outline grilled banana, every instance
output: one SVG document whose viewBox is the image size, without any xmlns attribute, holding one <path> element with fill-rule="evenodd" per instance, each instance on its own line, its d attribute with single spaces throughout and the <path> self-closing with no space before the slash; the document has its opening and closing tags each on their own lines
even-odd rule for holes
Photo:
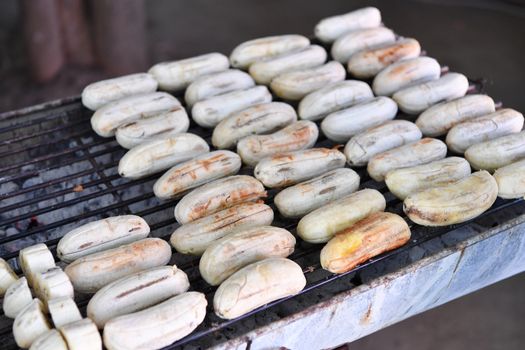
<svg viewBox="0 0 525 350">
<path fill-rule="evenodd" d="M 323 243 L 328 241 L 338 232 L 352 225 L 356 222 L 375 212 L 384 211 L 386 206 L 386 202 L 384 197 L 379 191 L 372 189 L 363 189 L 348 196 L 321 207 L 309 213 L 300 220 L 297 227 L 297 234 L 304 240 L 311 243 Z"/>
<path fill-rule="evenodd" d="M 382 124 L 392 119 L 396 116 L 398 110 L 397 105 L 392 99 L 382 96 L 357 104 L 348 108 L 337 111 L 330 114 L 322 121 L 321 128 L 326 137 L 336 142 L 346 142 L 352 137 L 363 132 L 368 129 Z"/>
<path fill-rule="evenodd" d="M 54 327 L 57 328 L 70 323 L 78 321 L 82 319 L 80 312 L 74 300 L 70 297 L 59 297 L 48 300 L 47 304 L 50 315 L 53 322 Z"/>
<path fill-rule="evenodd" d="M 180 200 L 175 207 L 174 214 L 177 221 L 182 224 L 207 216 L 228 208 L 245 202 L 256 201 L 262 198 L 266 197 L 266 192 L 261 182 L 251 176 L 241 175 L 236 175 L 216 180 L 191 191 Z"/>
<path fill-rule="evenodd" d="M 207 301 L 204 294 L 196 292 L 187 292 L 169 299 L 159 304 L 141 311 L 111 319 L 104 327 L 104 345 L 109 350 L 160 349 L 180 339 L 189 334 L 203 321 L 206 314 Z"/>
<path fill-rule="evenodd" d="M 354 192 L 358 189 L 360 181 L 359 175 L 351 169 L 347 168 L 340 168 L 332 170 L 312 179 L 287 188 L 279 192 L 274 198 L 274 202 L 282 216 L 294 218 L 301 217 L 318 208 L 331 202 L 346 196 Z"/>
<path fill-rule="evenodd" d="M 341 63 L 346 64 L 352 56 L 358 52 L 371 49 L 378 46 L 381 46 L 395 42 L 395 35 L 392 30 L 385 27 L 376 27 L 372 28 L 367 28 L 351 31 L 338 38 L 333 44 L 331 50 L 331 54 L 334 59 L 335 60 Z"/>
<path fill-rule="evenodd" d="M 60 267 L 56 266 L 42 273 L 38 273 L 35 275 L 34 288 L 36 296 L 41 300 L 46 303 L 51 299 L 59 297 L 67 297 L 74 298 L 74 292 L 72 284 L 68 277 Z"/>
<path fill-rule="evenodd" d="M 381 23 L 381 13 L 376 7 L 366 7 L 345 14 L 329 17 L 322 20 L 316 25 L 314 30 L 315 36 L 323 42 L 330 43 L 337 39 L 346 33 L 365 28 L 369 28 L 378 27 Z"/>
<path fill-rule="evenodd" d="M 22 277 L 10 284 L 5 293 L 3 300 L 3 307 L 4 315 L 10 318 L 15 318 L 19 313 L 23 309 L 29 304 L 30 304 L 33 298 L 26 277 Z"/>
<path fill-rule="evenodd" d="M 192 118 L 199 126 L 210 128 L 214 127 L 224 119 L 235 113 L 245 109 L 249 107 L 263 103 L 267 103 L 272 101 L 272 97 L 266 86 L 256 86 L 248 89 L 234 91 L 200 101 L 194 104 L 192 108 Z"/>
<path fill-rule="evenodd" d="M 498 185 L 498 196 L 505 199 L 524 197 L 525 195 L 525 159 L 516 162 L 497 169 L 494 174 L 494 177 Z"/>
<path fill-rule="evenodd" d="M 30 286 L 33 286 L 33 279 L 35 274 L 46 271 L 51 268 L 55 266 L 55 262 L 52 253 L 44 243 L 33 245 L 20 250 L 19 255 L 19 263 L 23 273 L 24 273 Z"/>
<path fill-rule="evenodd" d="M 76 291 L 80 292 L 89 293 L 95 292 L 104 286 L 124 276 L 150 268 L 165 265 L 168 263 L 171 257 L 171 249 L 168 243 L 162 239 L 154 238 L 148 238 L 115 248 L 92 254 L 86 256 L 76 260 L 65 268 L 65 272 L 69 277 Z"/>
<path fill-rule="evenodd" d="M 133 179 L 141 178 L 167 169 L 179 163 L 184 162 L 204 153 L 209 152 L 209 147 L 205 140 L 194 134 L 186 133 L 176 135 L 147 142 L 139 145 L 128 151 L 121 159 L 118 166 L 118 172 L 120 176 Z"/>
<path fill-rule="evenodd" d="M 306 280 L 301 268 L 298 264 L 291 260 L 284 258 L 269 258 L 249 265 L 236 272 L 221 284 L 215 293 L 213 302 L 215 313 L 220 317 L 226 319 L 232 319 L 243 315 L 261 306 L 281 298 L 294 295 L 300 292 L 306 286 Z"/>
<path fill-rule="evenodd" d="M 411 236 L 410 228 L 405 221 L 399 216 L 395 214 L 386 212 L 374 213 L 334 236 L 323 248 L 320 255 L 321 265 L 324 269 L 334 273 L 343 273 L 349 271 L 361 263 L 380 254 L 397 248 L 407 243 Z"/>
<path fill-rule="evenodd" d="M 467 221 L 476 217 L 491 207 L 498 195 L 498 186 L 495 179 L 486 171 L 479 171 L 456 182 L 449 184 L 420 191 L 406 197 L 403 203 L 403 210 L 413 222 L 425 226 L 443 226 L 455 224 Z"/>
<path fill-rule="evenodd" d="M 34 341 L 40 336 L 50 330 L 51 328 L 44 312 L 45 308 L 43 304 L 40 300 L 35 298 L 23 309 L 19 312 L 14 321 L 13 326 L 13 334 L 16 344 L 21 348 L 29 348 Z"/>
<path fill-rule="evenodd" d="M 59 329 L 63 337 L 66 341 L 69 350 L 102 350 L 102 340 L 95 324 L 88 318 L 84 318 L 84 319 L 61 326 Z"/>
<path fill-rule="evenodd" d="M 11 267 L 4 259 L 0 258 L 0 297 L 2 297 L 5 293 L 9 286 L 18 280 L 17 276 L 14 272 Z"/>
<path fill-rule="evenodd" d="M 219 53 L 211 53 L 176 61 L 159 63 L 151 67 L 148 73 L 152 74 L 158 82 L 160 89 L 170 91 L 179 91 L 184 89 L 191 83 L 201 76 L 225 70 L 229 68 L 229 62 L 227 57 Z"/>
<path fill-rule="evenodd" d="M 55 329 L 51 329 L 34 340 L 29 349 L 32 350 L 69 350 L 67 345 L 65 341 L 60 332 Z"/>
<path fill-rule="evenodd" d="M 525 157 L 525 131 L 504 136 L 470 146 L 465 152 L 465 157 L 474 169 L 482 169 L 492 171 L 512 163 Z"/>
<path fill-rule="evenodd" d="M 247 136 L 255 134 L 266 134 L 274 132 L 283 128 L 297 121 L 297 115 L 293 107 L 285 103 L 279 102 L 270 102 L 249 107 L 224 119 L 214 128 L 212 138 L 212 144 L 216 147 L 221 149 L 233 147 L 237 145 L 238 141 Z"/>
</svg>

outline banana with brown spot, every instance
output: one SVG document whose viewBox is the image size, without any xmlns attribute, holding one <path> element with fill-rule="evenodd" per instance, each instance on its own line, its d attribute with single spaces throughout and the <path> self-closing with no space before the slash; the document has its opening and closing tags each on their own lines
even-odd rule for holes
<svg viewBox="0 0 525 350">
<path fill-rule="evenodd" d="M 333 59 L 341 63 L 346 64 L 352 56 L 358 52 L 371 49 L 375 47 L 384 45 L 395 42 L 395 35 L 392 30 L 385 27 L 376 27 L 372 28 L 365 28 L 349 32 L 336 40 L 332 45 L 331 52 Z"/>
</svg>

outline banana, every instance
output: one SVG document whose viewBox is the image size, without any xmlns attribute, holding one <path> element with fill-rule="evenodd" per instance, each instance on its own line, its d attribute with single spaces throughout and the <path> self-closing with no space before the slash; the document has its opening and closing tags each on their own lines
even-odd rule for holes
<svg viewBox="0 0 525 350">
<path fill-rule="evenodd" d="M 239 90 L 230 92 L 197 102 L 192 106 L 192 118 L 197 124 L 203 127 L 210 128 L 214 127 L 224 119 L 235 113 L 252 106 L 273 101 L 272 97 L 267 87 L 258 85 L 244 90 Z"/>
<path fill-rule="evenodd" d="M 263 226 L 251 228 L 230 234 L 213 243 L 208 247 L 200 259 L 199 268 L 200 273 L 203 279 L 211 285 L 215 286 L 220 284 L 235 272 L 252 263 L 269 258 L 276 257 L 287 257 L 293 253 L 296 241 L 294 236 L 288 231 L 282 228 L 269 226 Z"/>
<path fill-rule="evenodd" d="M 446 142 L 449 148 L 455 152 L 459 153 L 463 153 L 472 145 L 522 131 L 524 122 L 524 118 L 522 114 L 512 109 L 507 108 L 499 110 L 493 113 L 472 119 L 458 124 L 451 128 L 448 133 L 446 138 Z"/>
<path fill-rule="evenodd" d="M 74 292 L 72 284 L 68 277 L 60 267 L 56 266 L 42 273 L 38 273 L 35 275 L 34 286 L 34 290 L 37 297 L 45 303 L 51 299 L 59 297 L 67 297 L 74 298 Z"/>
<path fill-rule="evenodd" d="M 314 32 L 316 37 L 324 43 L 330 43 L 347 33 L 350 32 L 365 28 L 369 28 L 378 27 L 381 23 L 381 13 L 376 7 L 366 7 L 345 14 L 329 17 L 322 20 L 315 26 Z"/>
<path fill-rule="evenodd" d="M 102 350 L 102 340 L 97 328 L 93 321 L 88 318 L 84 318 L 84 319 L 61 326 L 59 330 L 66 341 L 69 350 Z"/>
<path fill-rule="evenodd" d="M 426 164 L 417 166 L 398 169 L 393 170 L 387 173 L 385 177 L 385 181 L 390 191 L 397 197 L 403 200 L 409 195 L 425 189 L 444 185 L 455 182 L 471 174 L 470 164 L 463 158 L 457 157 L 449 157 Z"/>
<path fill-rule="evenodd" d="M 26 277 L 28 282 L 30 286 L 33 286 L 33 278 L 36 273 L 44 272 L 51 268 L 55 266 L 55 262 L 52 253 L 44 243 L 33 245 L 20 250 L 19 255 L 19 263 L 22 271 Z"/>
<path fill-rule="evenodd" d="M 267 187 L 272 188 L 288 186 L 307 180 L 311 179 L 331 170 L 344 167 L 346 159 L 343 153 L 335 149 L 321 148 L 310 149 L 286 153 L 282 153 L 262 159 L 257 165 L 254 170 L 254 176 Z"/>
<path fill-rule="evenodd" d="M 131 96 L 123 98 L 119 100 L 108 103 L 94 113 L 90 120 L 92 128 L 97 134 L 103 137 L 109 137 L 114 136 L 117 128 L 125 124 L 133 122 L 141 118 L 154 116 L 160 113 L 165 112 L 180 106 L 180 102 L 174 97 L 164 92 L 154 92 L 145 94 Z"/>
<path fill-rule="evenodd" d="M 398 61 L 418 57 L 422 51 L 419 43 L 417 40 L 410 38 L 403 38 L 392 43 L 388 43 L 381 46 L 356 53 L 349 58 L 347 65 L 347 69 L 350 74 L 359 79 L 365 79 L 372 78 L 388 66 Z"/>
<path fill-rule="evenodd" d="M 136 179 L 160 172 L 173 166 L 179 163 L 184 162 L 204 153 L 209 152 L 209 147 L 205 140 L 197 135 L 189 133 L 180 134 L 147 142 L 139 145 L 128 151 L 119 161 L 118 170 L 119 175 L 126 178 Z"/>
<path fill-rule="evenodd" d="M 282 216 L 293 218 L 301 217 L 316 209 L 336 200 L 346 196 L 354 192 L 358 189 L 360 181 L 359 175 L 351 169 L 347 168 L 340 168 L 333 170 L 312 179 L 287 188 L 279 192 L 274 198 L 274 202 Z"/>
<path fill-rule="evenodd" d="M 422 56 L 396 62 L 390 65 L 378 73 L 373 80 L 372 89 L 376 95 L 390 96 L 396 92 L 407 87 L 418 84 L 438 79 L 441 74 L 441 68 L 439 64 L 434 58 Z"/>
<path fill-rule="evenodd" d="M 372 179 L 376 181 L 383 181 L 387 173 L 391 170 L 419 165 L 428 163 L 445 158 L 447 151 L 446 144 L 437 139 L 427 138 L 392 149 L 376 155 L 371 158 L 368 163 L 367 170 Z"/>
<path fill-rule="evenodd" d="M 223 210 L 216 213 L 182 225 L 175 230 L 171 236 L 170 241 L 173 247 L 179 252 L 185 254 L 202 255 L 207 248 L 214 242 L 219 239 L 234 232 L 252 227 L 271 225 L 274 217 L 273 210 L 267 204 L 250 202 L 237 205 Z"/>
<path fill-rule="evenodd" d="M 495 105 L 493 99 L 486 95 L 469 95 L 450 101 L 437 104 L 429 108 L 419 115 L 415 123 L 420 129 L 425 136 L 435 137 L 444 135 L 454 126 L 462 122 L 491 113 L 495 112 Z"/>
<path fill-rule="evenodd" d="M 229 62 L 227 57 L 219 53 L 211 53 L 175 61 L 158 63 L 150 68 L 148 72 L 153 75 L 158 82 L 160 89 L 168 91 L 180 91 L 184 89 L 191 83 L 201 76 L 225 70 L 229 68 Z"/>
<path fill-rule="evenodd" d="M 397 105 L 393 100 L 387 97 L 381 96 L 329 114 L 321 123 L 321 128 L 326 137 L 336 142 L 346 142 L 354 136 L 363 132 L 368 129 L 382 124 L 390 120 L 395 118 L 398 110 Z"/>
<path fill-rule="evenodd" d="M 332 45 L 331 52 L 333 59 L 341 63 L 346 64 L 351 57 L 358 52 L 371 49 L 378 46 L 381 46 L 395 42 L 395 35 L 392 30 L 385 27 L 376 27 L 372 28 L 367 28 L 351 31 L 338 38 Z"/>
<path fill-rule="evenodd" d="M 407 243 L 411 236 L 410 228 L 405 221 L 398 215 L 386 212 L 370 214 L 371 215 L 335 235 L 322 249 L 320 255 L 321 266 L 325 269 L 333 273 L 343 273 L 351 270 L 358 265 L 380 254 L 397 248 Z"/>
<path fill-rule="evenodd" d="M 422 138 L 422 133 L 414 123 L 404 120 L 391 120 L 383 124 L 366 130 L 354 136 L 349 140 L 344 149 L 348 164 L 351 166 L 365 166 L 372 157 L 383 152 L 417 141 Z"/>
<path fill-rule="evenodd" d="M 150 93 L 156 91 L 158 86 L 157 82 L 151 74 L 143 73 L 136 73 L 93 83 L 85 87 L 81 94 L 82 104 L 86 107 L 92 110 L 96 110 L 109 103 L 129 96 Z"/>
<path fill-rule="evenodd" d="M 273 79 L 282 74 L 293 71 L 315 67 L 323 64 L 327 58 L 327 53 L 323 47 L 316 45 L 311 45 L 306 47 L 274 57 L 272 57 L 262 61 L 258 61 L 250 65 L 249 70 L 250 74 L 258 84 L 269 85 Z"/>
<path fill-rule="evenodd" d="M 331 61 L 323 65 L 306 69 L 281 74 L 271 81 L 270 87 L 274 94 L 286 100 L 300 100 L 306 95 L 323 87 L 328 84 L 345 80 L 346 73 L 345 69 L 339 62 Z"/>
<path fill-rule="evenodd" d="M 52 329 L 44 333 L 34 340 L 29 349 L 32 350 L 69 350 L 67 345 L 65 341 L 60 332 L 55 329 Z"/>
<path fill-rule="evenodd" d="M 522 132 L 507 135 L 470 146 L 465 152 L 465 157 L 474 169 L 480 169 L 492 171 L 512 163 L 525 157 L 525 131 L 520 131 Z"/>
<path fill-rule="evenodd" d="M 486 171 L 478 171 L 456 182 L 449 184 L 424 190 L 408 196 L 403 203 L 403 210 L 412 221 L 420 225 L 427 226 L 445 226 L 465 222 L 478 216 L 490 208 L 497 198 L 498 192 L 498 186 L 496 180 Z"/>
<path fill-rule="evenodd" d="M 392 97 L 397 103 L 401 110 L 408 114 L 418 114 L 435 104 L 439 102 L 452 100 L 458 98 L 463 97 L 467 92 L 469 85 L 468 79 L 463 74 L 457 73 L 447 73 L 438 79 L 405 88 L 394 93 Z"/>
<path fill-rule="evenodd" d="M 233 319 L 243 315 L 261 306 L 276 300 L 299 293 L 306 286 L 306 280 L 301 267 L 293 261 L 285 258 L 269 258 L 249 265 L 236 272 L 221 284 L 215 293 L 213 301 L 214 310 L 217 315 L 224 319 Z"/>
<path fill-rule="evenodd" d="M 165 112 L 149 117 L 145 117 L 124 125 L 118 127 L 115 133 L 117 142 L 124 148 L 130 149 L 140 144 L 160 138 L 168 137 L 185 132 L 189 129 L 189 118 L 185 109 L 181 106 L 177 106 Z"/>
<path fill-rule="evenodd" d="M 3 301 L 3 307 L 4 315 L 10 318 L 15 318 L 19 313 L 22 310 L 29 304 L 30 304 L 33 298 L 26 277 L 22 277 L 12 283 L 7 289 L 4 296 Z"/>
<path fill-rule="evenodd" d="M 18 277 L 14 272 L 11 267 L 4 259 L 0 258 L 0 297 L 2 297 L 6 292 L 10 285 L 11 285 L 18 280 Z"/>
<path fill-rule="evenodd" d="M 299 104 L 298 109 L 298 114 L 301 119 L 312 120 L 314 121 L 322 119 L 328 114 L 364 101 L 373 98 L 373 94 L 369 85 L 362 81 L 350 80 L 334 83 L 311 93 L 304 97 Z"/>
<path fill-rule="evenodd" d="M 187 105 L 191 107 L 197 102 L 203 100 L 226 93 L 234 91 L 247 89 L 253 87 L 255 83 L 252 77 L 245 72 L 235 69 L 229 69 L 227 70 L 203 76 L 197 79 L 188 86 L 185 92 L 185 100 Z"/>
<path fill-rule="evenodd" d="M 70 297 L 59 297 L 48 300 L 47 305 L 54 327 L 58 328 L 64 325 L 81 320 L 82 317 L 78 308 L 74 300 Z"/>
<path fill-rule="evenodd" d="M 171 248 L 167 242 L 158 238 L 148 238 L 115 248 L 96 253 L 91 254 L 76 260 L 65 268 L 65 272 L 69 277 L 74 287 L 75 291 L 86 293 L 93 293 L 109 283 L 127 275 L 153 267 L 166 265 L 169 261 L 171 257 Z"/>
<path fill-rule="evenodd" d="M 204 294 L 196 292 L 187 292 L 169 299 L 153 307 L 134 313 L 117 317 L 109 321 L 104 328 L 104 345 L 109 350 L 160 349 L 180 339 L 189 334 L 203 321 L 206 314 L 207 301 Z"/>
<path fill-rule="evenodd" d="M 153 190 L 156 196 L 161 199 L 170 199 L 175 197 L 188 190 L 217 179 L 227 176 L 236 174 L 242 165 L 241 158 L 235 153 L 223 150 L 203 154 L 185 162 L 174 166 L 158 179 L 153 186 Z"/>
<path fill-rule="evenodd" d="M 297 234 L 304 240 L 311 243 L 323 243 L 328 241 L 338 232 L 352 225 L 356 222 L 364 218 L 373 213 L 385 210 L 386 204 L 385 198 L 379 191 L 372 189 L 363 189 L 319 208 L 309 213 L 300 220 L 297 227 Z"/>
<path fill-rule="evenodd" d="M 244 202 L 256 201 L 262 198 L 266 197 L 266 192 L 261 182 L 251 176 L 243 175 L 235 175 L 213 181 L 193 190 L 184 196 L 177 204 L 175 208 L 174 213 L 177 222 L 184 224 L 220 211 Z"/>
<path fill-rule="evenodd" d="M 176 295 L 186 292 L 190 286 L 187 275 L 175 266 L 161 266 L 126 276 L 111 283 L 102 288 L 92 297 L 87 306 L 87 315 L 101 330 L 109 320 L 122 315 L 132 313 L 159 303 Z"/>
<path fill-rule="evenodd" d="M 113 248 L 142 239 L 148 236 L 150 229 L 146 221 L 140 217 L 135 215 L 122 215 L 91 222 L 83 225 L 65 234 L 60 240 L 57 245 L 57 256 L 64 262 L 69 263 L 77 259 L 90 254 Z"/>
<path fill-rule="evenodd" d="M 13 326 L 13 334 L 16 344 L 21 348 L 28 349 L 37 338 L 51 329 L 48 321 L 44 313 L 44 305 L 40 300 L 35 298 L 23 309 L 19 312 L 14 321 Z"/>
<path fill-rule="evenodd" d="M 237 152 L 244 163 L 250 166 L 254 166 L 263 158 L 280 153 L 301 150 L 309 148 L 313 146 L 317 140 L 318 136 L 318 128 L 316 124 L 310 121 L 299 121 L 293 123 L 282 129 L 272 134 L 266 135 L 256 135 L 248 136 L 240 140 L 237 145 Z"/>
<path fill-rule="evenodd" d="M 279 35 L 260 38 L 247 41 L 235 47 L 230 56 L 230 62 L 233 67 L 244 69 L 248 69 L 251 64 L 281 55 L 300 50 L 310 45 L 310 40 L 302 35 Z"/>
<path fill-rule="evenodd" d="M 525 195 L 525 159 L 513 163 L 495 170 L 494 177 L 498 185 L 498 196 L 505 199 L 524 197 Z"/>
<path fill-rule="evenodd" d="M 224 119 L 214 128 L 212 138 L 212 144 L 219 149 L 231 148 L 237 145 L 238 141 L 247 136 L 255 134 L 266 134 L 274 132 L 287 126 L 297 121 L 297 115 L 293 107 L 285 103 L 279 102 L 270 102 L 249 107 L 230 116 Z"/>
</svg>

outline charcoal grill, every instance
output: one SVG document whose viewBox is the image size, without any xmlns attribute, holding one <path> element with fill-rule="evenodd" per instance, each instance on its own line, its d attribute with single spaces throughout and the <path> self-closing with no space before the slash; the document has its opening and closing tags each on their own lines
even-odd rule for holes
<svg viewBox="0 0 525 350">
<path fill-rule="evenodd" d="M 506 200 L 498 199 L 491 209 L 470 222 L 446 227 L 429 228 L 410 223 L 413 238 L 407 245 L 374 258 L 344 274 L 334 275 L 320 268 L 319 253 L 322 246 L 309 244 L 300 240 L 291 258 L 302 266 L 307 278 L 307 286 L 299 295 L 273 302 L 235 320 L 225 321 L 214 315 L 211 305 L 214 290 L 199 277 L 197 258 L 174 253 L 172 261 L 189 275 L 192 289 L 206 293 L 209 304 L 206 319 L 191 335 L 171 345 L 166 349 L 210 347 L 225 348 L 327 348 L 351 341 L 423 311 L 525 270 L 525 205 L 523 200 Z M 0 256 L 8 261 L 20 272 L 16 259 L 21 248 L 44 241 L 56 255 L 56 245 L 61 236 L 73 228 L 86 222 L 114 215 L 135 214 L 144 217 L 151 226 L 151 236 L 168 239 L 176 226 L 172 211 L 177 201 L 160 201 L 153 196 L 152 185 L 160 174 L 137 180 L 122 179 L 117 172 L 118 161 L 125 152 L 113 138 L 101 138 L 92 131 L 89 122 L 92 112 L 82 107 L 79 97 L 72 97 L 0 115 L 0 231 Z M 408 221 L 402 210 L 402 203 L 390 193 L 384 184 L 371 180 L 364 169 L 357 169 L 361 179 L 361 188 L 374 188 L 383 193 L 387 201 L 387 210 L 401 215 Z M 16 348 L 11 331 L 12 321 L 1 314 L 0 319 L 0 335 L 3 348 Z M 280 217 L 273 204 L 274 190 L 270 190 L 268 200 L 276 214 L 274 224 L 294 232 L 296 221 Z M 199 135 L 210 141 L 211 131 L 192 124 L 189 131 Z M 89 297 L 85 295 L 76 295 L 76 299 L 83 313 Z M 331 141 L 321 137 L 315 147 L 336 147 Z M 471 92 L 484 90 L 482 82 L 473 82 Z M 254 169 L 243 167 L 241 173 L 252 174 Z"/>
</svg>

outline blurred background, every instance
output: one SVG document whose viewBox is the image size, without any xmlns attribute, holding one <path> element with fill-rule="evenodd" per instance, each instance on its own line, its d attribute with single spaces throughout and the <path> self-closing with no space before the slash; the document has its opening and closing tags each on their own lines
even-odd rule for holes
<svg viewBox="0 0 525 350">
<path fill-rule="evenodd" d="M 344 13 L 363 6 L 376 6 L 381 10 L 385 24 L 401 35 L 417 38 L 426 52 L 454 71 L 459 71 L 474 79 L 486 78 L 487 93 L 506 106 L 525 112 L 525 0 L 491 1 L 487 0 L 367 1 L 337 0 L 324 1 L 276 0 L 224 0 L 220 1 L 188 0 L 159 0 L 153 1 L 131 0 L 3 0 L 0 4 L 0 112 L 11 110 L 51 100 L 79 94 L 87 83 L 110 77 L 147 70 L 154 63 L 216 51 L 228 54 L 238 44 L 246 40 L 269 35 L 298 33 L 311 36 L 315 24 L 323 17 Z M 525 349 L 525 276 L 523 274 L 383 330 L 347 346 L 351 349 L 463 349 L 470 347 L 478 349 Z"/>
</svg>

